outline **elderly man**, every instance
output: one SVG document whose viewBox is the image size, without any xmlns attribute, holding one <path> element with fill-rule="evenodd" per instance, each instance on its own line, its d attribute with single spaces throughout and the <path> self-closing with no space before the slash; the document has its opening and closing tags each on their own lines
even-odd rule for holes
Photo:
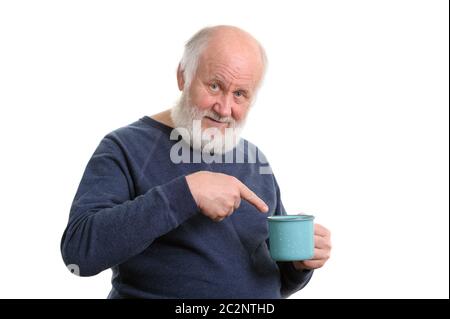
<svg viewBox="0 0 450 319">
<path fill-rule="evenodd" d="M 310 261 L 276 262 L 269 256 L 267 215 L 285 214 L 280 197 L 280 191 L 274 176 L 267 173 L 267 164 L 255 146 L 238 137 L 264 75 L 266 59 L 263 47 L 250 35 L 239 28 L 228 26 L 217 26 L 200 30 L 188 42 L 177 72 L 178 86 L 182 93 L 180 101 L 171 109 L 150 117 L 145 117 L 104 137 L 88 164 L 73 202 L 68 223 L 61 242 L 62 256 L 67 266 L 82 276 L 91 276 L 109 268 L 113 269 L 112 289 L 108 298 L 283 298 L 303 288 L 311 278 L 313 270 L 323 266 L 329 256 L 331 248 L 329 231 L 322 226 L 315 224 L 315 255 Z M 189 156 L 177 156 L 187 151 Z"/>
</svg>

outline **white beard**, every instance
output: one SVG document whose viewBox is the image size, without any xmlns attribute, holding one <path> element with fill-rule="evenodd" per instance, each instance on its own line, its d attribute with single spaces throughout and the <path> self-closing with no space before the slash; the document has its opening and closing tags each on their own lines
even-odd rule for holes
<svg viewBox="0 0 450 319">
<path fill-rule="evenodd" d="M 178 102 L 171 110 L 171 117 L 176 129 L 177 128 L 185 128 L 189 133 L 189 141 L 185 140 L 193 149 L 205 153 L 210 153 L 213 149 L 215 154 L 220 155 L 228 152 L 234 149 L 240 140 L 240 135 L 245 125 L 245 118 L 238 122 L 231 117 L 222 117 L 215 112 L 209 109 L 204 111 L 200 110 L 197 106 L 191 104 L 189 95 L 186 90 L 184 90 Z M 199 137 L 194 133 L 194 121 L 200 121 L 206 116 L 211 117 L 212 119 L 223 122 L 228 122 L 229 126 L 225 130 L 225 135 L 217 128 L 202 130 L 201 141 L 195 141 L 195 139 Z M 182 135 L 184 140 L 186 138 Z"/>
</svg>

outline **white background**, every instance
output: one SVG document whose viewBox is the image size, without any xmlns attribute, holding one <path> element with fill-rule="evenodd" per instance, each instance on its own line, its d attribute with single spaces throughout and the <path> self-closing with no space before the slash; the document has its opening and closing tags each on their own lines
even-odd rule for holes
<svg viewBox="0 0 450 319">
<path fill-rule="evenodd" d="M 87 162 L 102 137 L 114 129 L 170 107 L 178 97 L 175 72 L 185 41 L 200 28 L 207 25 L 232 24 L 248 30 L 266 46 L 270 62 L 266 80 L 250 116 L 244 136 L 259 146 L 266 154 L 273 167 L 282 190 L 282 197 L 289 213 L 308 212 L 317 215 L 316 221 L 331 229 L 334 247 L 332 257 L 324 268 L 317 271 L 309 285 L 293 298 L 449 298 L 449 292 L 449 103 L 449 31 L 448 1 L 226 1 L 0 1 L 0 123 L 1 143 L 0 298 L 105 298 L 110 288 L 110 270 L 90 278 L 79 278 L 69 274 L 63 264 L 59 249 L 60 239 L 67 222 L 70 205 Z"/>
</svg>

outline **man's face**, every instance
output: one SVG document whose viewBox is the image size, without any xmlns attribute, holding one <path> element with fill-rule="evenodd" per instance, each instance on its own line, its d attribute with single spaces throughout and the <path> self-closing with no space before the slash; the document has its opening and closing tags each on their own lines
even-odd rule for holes
<svg viewBox="0 0 450 319">
<path fill-rule="evenodd" d="M 255 97 L 259 82 L 262 76 L 263 65 L 261 59 L 261 53 L 255 43 L 234 34 L 225 35 L 210 43 L 199 58 L 197 70 L 189 86 L 185 86 L 183 74 L 179 73 L 178 78 L 180 88 L 183 92 L 179 101 L 172 110 L 171 114 L 175 127 L 181 127 L 188 130 L 191 137 L 194 136 L 194 122 L 200 121 L 202 133 L 200 146 L 203 151 L 205 145 L 213 146 L 218 153 L 227 152 L 236 146 L 248 112 Z M 191 145 L 196 148 L 191 138 Z M 211 130 L 218 133 L 210 134 Z M 211 136 L 217 137 L 221 138 L 213 138 L 211 142 Z"/>
<path fill-rule="evenodd" d="M 255 59 L 249 54 L 242 56 L 225 51 L 217 52 L 214 56 L 209 49 L 200 59 L 197 71 L 188 90 L 188 95 L 190 100 L 190 104 L 196 107 L 200 113 L 204 114 L 201 120 L 202 130 L 214 127 L 219 129 L 223 135 L 226 128 L 232 128 L 244 122 L 256 92 L 258 82 L 261 75 L 261 67 Z"/>
</svg>

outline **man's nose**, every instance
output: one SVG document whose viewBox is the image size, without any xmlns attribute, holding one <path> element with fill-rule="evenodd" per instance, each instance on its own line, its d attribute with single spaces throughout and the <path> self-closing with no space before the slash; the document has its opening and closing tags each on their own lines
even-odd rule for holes
<svg viewBox="0 0 450 319">
<path fill-rule="evenodd" d="M 216 102 L 213 108 L 213 109 L 216 113 L 222 117 L 230 117 L 232 113 L 232 98 L 227 95 L 223 95 L 221 99 Z"/>
</svg>

